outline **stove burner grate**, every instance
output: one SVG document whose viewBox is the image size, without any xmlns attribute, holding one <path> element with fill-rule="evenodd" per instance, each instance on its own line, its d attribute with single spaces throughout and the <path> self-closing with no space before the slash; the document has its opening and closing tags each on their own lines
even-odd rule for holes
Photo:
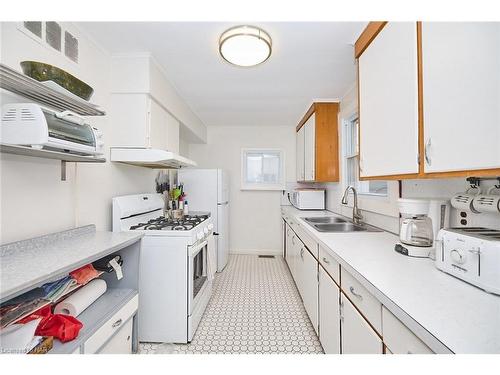
<svg viewBox="0 0 500 375">
<path fill-rule="evenodd" d="M 207 219 L 210 215 L 188 215 L 181 219 L 170 219 L 162 216 L 154 219 L 149 220 L 147 223 L 139 223 L 130 227 L 130 230 L 170 230 L 181 231 L 190 230 L 199 224 Z"/>
</svg>

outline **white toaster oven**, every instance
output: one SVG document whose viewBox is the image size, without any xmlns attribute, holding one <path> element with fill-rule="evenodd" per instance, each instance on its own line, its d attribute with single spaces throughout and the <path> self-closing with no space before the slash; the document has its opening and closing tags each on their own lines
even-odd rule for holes
<svg viewBox="0 0 500 375">
<path fill-rule="evenodd" d="M 302 188 L 293 190 L 290 194 L 290 203 L 296 208 L 303 210 L 325 210 L 325 190 L 319 189 L 310 189 Z"/>
<path fill-rule="evenodd" d="M 69 111 L 58 112 L 33 103 L 11 103 L 2 106 L 0 140 L 1 144 L 22 145 L 40 149 L 45 149 L 78 154 L 95 156 L 103 154 L 103 148 L 102 133 L 96 128 L 87 123 L 84 118 Z"/>
<path fill-rule="evenodd" d="M 486 228 L 476 227 L 471 227 L 467 228 L 452 228 L 440 230 L 437 239 L 435 264 L 437 268 L 449 274 L 461 279 L 482 289 L 490 293 L 500 294 L 500 231 Z"/>
</svg>

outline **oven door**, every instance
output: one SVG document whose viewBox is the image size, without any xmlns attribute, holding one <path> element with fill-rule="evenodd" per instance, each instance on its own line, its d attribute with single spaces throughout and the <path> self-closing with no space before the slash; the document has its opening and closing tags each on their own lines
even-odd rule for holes
<svg viewBox="0 0 500 375">
<path fill-rule="evenodd" d="M 209 281 L 208 269 L 209 245 L 210 241 L 207 239 L 202 242 L 189 247 L 188 254 L 189 257 L 188 262 L 188 311 L 190 316 L 196 308 L 199 301 L 202 300 Z"/>
</svg>

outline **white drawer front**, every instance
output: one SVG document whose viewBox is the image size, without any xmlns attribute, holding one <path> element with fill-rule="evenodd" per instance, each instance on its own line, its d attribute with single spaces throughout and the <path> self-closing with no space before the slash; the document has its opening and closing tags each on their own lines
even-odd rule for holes
<svg viewBox="0 0 500 375">
<path fill-rule="evenodd" d="M 397 354 L 429 354 L 433 353 L 431 349 L 416 336 L 398 319 L 388 310 L 384 306 L 382 309 L 382 322 L 384 343 L 385 343 L 390 352 Z"/>
<path fill-rule="evenodd" d="M 89 354 L 96 353 L 108 339 L 118 331 L 137 310 L 138 306 L 138 295 L 136 295 L 124 306 L 95 332 L 84 344 L 84 353 Z"/>
<path fill-rule="evenodd" d="M 319 261 L 323 267 L 338 285 L 340 285 L 340 268 L 339 264 L 330 254 L 324 247 L 320 245 L 319 248 Z"/>
<path fill-rule="evenodd" d="M 362 313 L 369 322 L 377 331 L 380 335 L 382 332 L 382 312 L 381 314 L 382 307 L 381 303 L 358 281 L 349 273 L 342 268 L 341 281 L 341 287 L 344 292 L 355 305 Z"/>
<path fill-rule="evenodd" d="M 299 224 L 295 223 L 296 224 L 292 227 L 295 231 L 298 236 L 304 244 L 309 250 L 316 259 L 318 259 L 318 243 L 309 235 L 306 232 Z"/>
</svg>

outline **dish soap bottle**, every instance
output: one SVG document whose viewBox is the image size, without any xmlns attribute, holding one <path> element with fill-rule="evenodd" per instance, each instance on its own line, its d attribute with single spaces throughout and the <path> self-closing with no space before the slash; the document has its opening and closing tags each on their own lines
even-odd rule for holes
<svg viewBox="0 0 500 375">
<path fill-rule="evenodd" d="M 188 201 L 186 201 L 188 200 L 184 201 L 183 213 L 184 215 L 188 215 L 189 210 L 188 207 Z"/>
</svg>

